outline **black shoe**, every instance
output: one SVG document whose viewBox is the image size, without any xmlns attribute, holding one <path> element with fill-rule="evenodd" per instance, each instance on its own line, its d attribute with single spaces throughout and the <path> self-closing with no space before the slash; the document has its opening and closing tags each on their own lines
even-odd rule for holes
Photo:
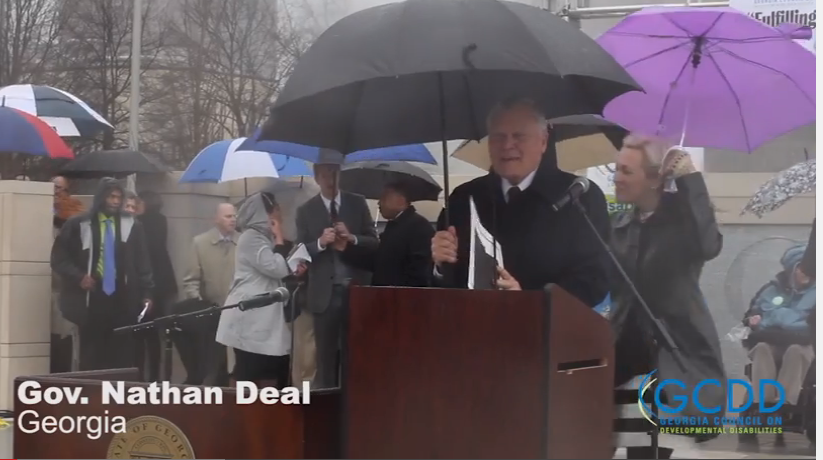
<svg viewBox="0 0 823 460">
<path fill-rule="evenodd" d="M 783 433 L 778 433 L 775 438 L 774 445 L 774 447 L 779 448 L 785 448 L 786 444 Z"/>
</svg>

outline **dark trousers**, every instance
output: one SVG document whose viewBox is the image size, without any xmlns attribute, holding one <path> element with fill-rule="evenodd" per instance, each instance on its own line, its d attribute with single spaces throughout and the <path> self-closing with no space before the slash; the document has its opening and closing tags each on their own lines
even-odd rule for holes
<svg viewBox="0 0 823 460">
<path fill-rule="evenodd" d="M 258 383 L 264 382 L 277 381 L 276 388 L 282 390 L 288 383 L 290 364 L 290 355 L 276 356 L 264 355 L 245 351 L 238 349 L 233 349 L 236 358 L 233 374 L 234 378 L 238 381 L 250 381 Z"/>
<path fill-rule="evenodd" d="M 62 337 L 56 334 L 51 334 L 51 346 L 50 369 L 50 373 L 63 373 L 71 371 L 73 353 L 72 352 L 73 341 L 71 337 Z"/>
<path fill-rule="evenodd" d="M 129 310 L 128 303 L 124 297 L 116 293 L 110 297 L 98 289 L 90 293 L 87 322 L 80 328 L 80 370 L 99 370 L 135 367 L 133 344 L 133 338 L 130 333 L 114 333 L 113 329 L 130 324 L 128 316 Z"/>
<path fill-rule="evenodd" d="M 149 382 L 159 381 L 161 377 L 160 375 L 161 357 L 162 355 L 161 338 L 166 331 L 155 329 L 149 329 L 134 333 L 134 340 L 135 360 L 140 371 L 140 374 L 143 380 Z M 143 318 L 143 322 L 150 321 L 166 314 L 166 305 L 165 298 L 154 302 L 150 313 Z"/>
<path fill-rule="evenodd" d="M 211 339 L 202 352 L 203 356 L 202 360 L 205 368 L 205 375 L 203 381 L 203 385 L 214 386 L 228 386 L 229 382 L 229 378 L 226 347 L 215 340 L 216 332 L 216 328 L 214 328 L 214 333 L 211 334 Z"/>
<path fill-rule="evenodd" d="M 333 286 L 329 305 L 323 313 L 313 313 L 316 354 L 316 375 L 313 383 L 315 388 L 334 388 L 339 386 L 340 353 L 343 324 L 345 312 L 347 290 L 344 286 L 337 285 Z"/>
<path fill-rule="evenodd" d="M 199 318 L 184 325 L 181 331 L 174 334 L 173 339 L 185 368 L 187 375 L 184 383 L 194 385 L 227 386 L 229 382 L 227 364 L 226 348 L 215 340 L 216 332 L 219 322 L 219 316 Z"/>
</svg>

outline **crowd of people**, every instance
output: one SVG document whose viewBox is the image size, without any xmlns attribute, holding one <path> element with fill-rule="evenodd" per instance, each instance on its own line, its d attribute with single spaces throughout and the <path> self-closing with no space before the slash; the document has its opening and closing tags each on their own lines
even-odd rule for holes
<svg viewBox="0 0 823 460">
<path fill-rule="evenodd" d="M 173 303 L 178 291 L 166 248 L 166 227 L 158 195 L 149 193 L 133 197 L 115 180 L 102 180 L 91 209 L 82 212 L 66 192 L 64 179 L 55 178 L 55 224 L 59 229 L 52 252 L 52 267 L 59 276 L 60 312 L 79 329 L 79 363 L 82 370 L 140 365 L 145 379 L 158 380 L 159 352 L 156 333 L 135 341 L 133 354 L 113 345 L 112 328 L 133 323 L 146 305 L 152 317 L 199 305 L 231 305 L 285 285 L 293 292 L 293 303 L 245 311 L 231 309 L 201 324 L 200 331 L 177 344 L 192 384 L 226 385 L 231 378 L 282 387 L 292 381 L 311 380 L 314 388 L 331 388 L 339 385 L 341 335 L 349 285 L 467 287 L 471 197 L 481 221 L 497 238 L 506 264 L 499 269 L 495 287 L 505 290 L 534 290 L 554 283 L 593 307 L 611 294 L 611 320 L 616 334 L 616 386 L 657 369 L 661 379 L 676 378 L 691 388 L 707 378 L 727 381 L 716 327 L 698 283 L 703 265 L 719 255 L 724 244 L 704 180 L 685 151 L 659 138 L 629 135 L 616 158 L 615 188 L 618 201 L 633 204 L 632 210 L 608 216 L 606 198 L 594 183 L 580 198 L 586 212 L 657 319 L 668 329 L 684 360 L 682 368 L 666 348 L 657 346 L 653 328 L 628 281 L 623 279 L 577 208 L 570 206 L 554 211 L 550 207 L 573 183 L 575 175 L 559 170 L 549 123 L 535 104 L 526 98 L 500 103 L 488 116 L 490 172 L 456 188 L 448 198 L 450 217 L 441 216 L 436 228 L 416 212 L 402 183 L 387 184 L 379 204 L 388 225 L 379 237 L 364 197 L 338 189 L 340 165 L 314 164 L 314 176 L 321 192 L 301 206 L 296 212 L 297 241 L 285 240 L 280 206 L 274 194 L 263 192 L 248 197 L 237 211 L 226 202 L 217 208 L 213 229 L 195 237 L 181 291 L 186 301 Z M 776 348 L 764 331 L 803 329 L 814 311 L 814 275 L 799 265 L 804 253 L 802 246 L 784 256 L 785 271 L 759 293 L 744 321 L 762 335 L 751 346 L 754 380 L 792 373 L 781 381 L 792 389 L 813 358 L 812 342 Z M 708 386 L 701 392 L 703 406 L 726 406 L 726 389 Z M 301 244 L 312 260 L 291 268 L 288 259 Z M 684 415 L 701 415 L 692 402 L 683 411 Z M 664 396 L 670 401 L 679 390 L 668 386 Z M 789 404 L 796 404 L 794 390 L 786 390 Z"/>
</svg>

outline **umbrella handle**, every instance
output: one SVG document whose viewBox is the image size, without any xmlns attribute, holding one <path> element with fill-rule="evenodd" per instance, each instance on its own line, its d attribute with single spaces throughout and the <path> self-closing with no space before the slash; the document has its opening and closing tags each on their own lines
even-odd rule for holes
<svg viewBox="0 0 823 460">
<path fill-rule="evenodd" d="M 681 135 L 679 143 L 679 146 L 684 146 L 685 138 L 687 130 L 692 100 L 690 96 L 686 101 L 686 105 L 684 113 L 684 117 Z M 690 85 L 692 89 L 695 83 L 696 71 L 696 66 L 690 78 Z"/>
</svg>

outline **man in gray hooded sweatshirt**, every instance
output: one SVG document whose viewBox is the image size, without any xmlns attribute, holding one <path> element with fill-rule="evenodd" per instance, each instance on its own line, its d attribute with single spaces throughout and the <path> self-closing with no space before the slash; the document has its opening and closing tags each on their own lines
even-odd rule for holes
<svg viewBox="0 0 823 460">
<path fill-rule="evenodd" d="M 142 226 L 131 216 L 121 214 L 125 191 L 118 181 L 112 178 L 102 178 L 90 210 L 66 220 L 53 244 L 51 255 L 51 267 L 61 278 L 60 308 L 65 318 L 78 326 L 80 333 L 80 370 L 93 370 L 130 367 L 135 365 L 131 336 L 126 334 L 115 336 L 112 329 L 135 323 L 146 305 L 151 308 L 153 281 Z"/>
</svg>

